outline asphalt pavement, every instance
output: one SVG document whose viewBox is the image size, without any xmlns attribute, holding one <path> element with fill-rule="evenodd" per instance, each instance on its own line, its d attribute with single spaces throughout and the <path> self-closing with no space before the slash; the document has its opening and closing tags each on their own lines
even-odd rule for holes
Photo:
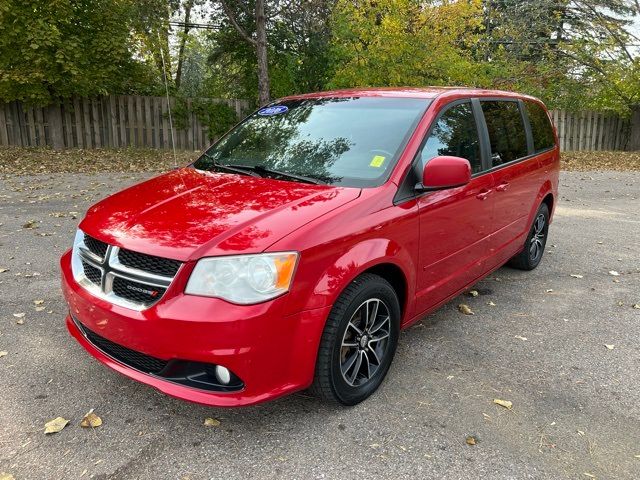
<svg viewBox="0 0 640 480">
<path fill-rule="evenodd" d="M 640 173 L 566 172 L 561 175 L 561 194 L 542 265 L 531 273 L 502 268 L 475 286 L 478 296 L 462 295 L 402 334 L 394 365 L 378 393 L 354 408 L 327 406 L 302 393 L 255 407 L 228 410 L 205 407 L 173 399 L 115 373 L 91 358 L 68 334 L 64 325 L 65 307 L 59 287 L 58 258 L 70 246 L 77 223 L 89 204 L 145 176 L 137 174 L 4 176 L 0 181 L 0 351 L 8 352 L 0 358 L 0 471 L 19 479 L 301 479 L 418 479 L 559 479 L 640 479 Z M 44 424 L 60 415 L 71 422 L 59 433 L 44 435 Z M 102 427 L 83 429 L 78 424 L 91 408 L 103 421 Z M 463 315 L 457 307 L 466 303 L 475 315 Z M 493 402 L 496 398 L 513 403 L 510 410 Z M 219 420 L 219 426 L 204 426 L 205 417 Z"/>
</svg>

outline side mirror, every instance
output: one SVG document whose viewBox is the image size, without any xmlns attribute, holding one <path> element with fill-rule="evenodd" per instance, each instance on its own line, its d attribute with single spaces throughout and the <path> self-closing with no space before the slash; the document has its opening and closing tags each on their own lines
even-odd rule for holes
<svg viewBox="0 0 640 480">
<path fill-rule="evenodd" d="M 437 156 L 428 161 L 423 170 L 422 183 L 416 184 L 416 190 L 425 191 L 431 191 L 447 189 L 462 186 L 470 182 L 471 178 L 471 167 L 469 161 L 461 157 L 449 156 Z"/>
</svg>

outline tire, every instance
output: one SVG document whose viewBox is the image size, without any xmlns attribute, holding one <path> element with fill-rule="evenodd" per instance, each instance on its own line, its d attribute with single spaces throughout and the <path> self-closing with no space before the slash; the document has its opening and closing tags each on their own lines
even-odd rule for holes
<svg viewBox="0 0 640 480">
<path fill-rule="evenodd" d="M 391 285 L 378 275 L 366 273 L 361 275 L 348 285 L 338 298 L 329 314 L 320 343 L 316 365 L 314 381 L 309 390 L 323 401 L 349 406 L 358 404 L 375 392 L 385 377 L 393 359 L 398 341 L 401 311 L 397 294 Z"/>
<path fill-rule="evenodd" d="M 523 250 L 509 261 L 508 265 L 516 269 L 527 270 L 532 270 L 538 266 L 543 256 L 548 234 L 549 222 L 549 208 L 544 202 L 539 208 L 535 215 L 534 220 L 529 233 L 527 236 Z"/>
</svg>

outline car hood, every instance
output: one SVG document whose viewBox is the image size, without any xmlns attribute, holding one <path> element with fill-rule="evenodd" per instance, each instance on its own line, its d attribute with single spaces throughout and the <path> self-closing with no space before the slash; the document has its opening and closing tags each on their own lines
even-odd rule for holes
<svg viewBox="0 0 640 480">
<path fill-rule="evenodd" d="M 307 223 L 357 198 L 361 189 L 308 184 L 231 174 L 204 172 L 189 167 L 172 171 L 126 189 L 103 200 L 90 208 L 80 226 L 84 232 L 108 243 L 133 250 L 185 261 L 211 255 L 223 255 L 261 252 L 286 235 Z"/>
</svg>

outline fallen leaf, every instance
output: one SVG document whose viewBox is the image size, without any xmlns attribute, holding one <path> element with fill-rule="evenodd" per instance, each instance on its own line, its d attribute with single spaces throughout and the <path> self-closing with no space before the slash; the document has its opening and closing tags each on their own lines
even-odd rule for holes
<svg viewBox="0 0 640 480">
<path fill-rule="evenodd" d="M 1 472 L 0 475 L 0 480 L 15 480 L 15 477 L 11 474 L 3 472 Z"/>
<path fill-rule="evenodd" d="M 608 272 L 610 275 L 614 276 L 618 276 L 620 275 L 619 272 L 612 270 Z"/>
<path fill-rule="evenodd" d="M 468 292 L 469 295 L 473 297 L 477 297 L 479 294 L 480 293 L 476 290 L 472 290 Z"/>
<path fill-rule="evenodd" d="M 551 289 L 548 289 L 547 288 L 546 293 L 551 293 L 555 290 Z"/>
<path fill-rule="evenodd" d="M 472 446 L 477 444 L 477 439 L 473 436 L 467 436 L 466 438 L 466 442 L 467 444 Z"/>
<path fill-rule="evenodd" d="M 615 346 L 616 345 L 609 344 L 604 344 L 604 346 L 609 350 L 613 350 Z"/>
<path fill-rule="evenodd" d="M 498 399 L 494 399 L 493 402 L 494 403 L 503 407 L 510 410 L 511 408 L 512 410 L 512 405 L 513 405 L 511 401 L 504 400 Z"/>
<path fill-rule="evenodd" d="M 92 408 L 83 418 L 80 423 L 80 426 L 86 428 L 94 428 L 98 427 L 102 425 L 102 419 L 94 413 Z"/>
<path fill-rule="evenodd" d="M 640 309 L 640 304 L 635 304 L 631 307 L 635 309 Z"/>
<path fill-rule="evenodd" d="M 42 305 L 44 302 L 44 300 L 42 299 L 38 299 L 33 301 L 34 305 Z"/>
<path fill-rule="evenodd" d="M 474 313 L 467 304 L 461 304 L 459 305 L 458 306 L 458 310 L 462 313 L 466 315 L 474 315 Z"/>
<path fill-rule="evenodd" d="M 496 306 L 496 304 L 492 301 L 488 301 L 487 304 L 489 306 Z"/>
<path fill-rule="evenodd" d="M 570 276 L 574 278 L 580 279 L 585 277 L 582 276 L 584 275 L 576 274 L 571 274 Z"/>
<path fill-rule="evenodd" d="M 0 358 L 4 357 L 4 356 L 8 355 L 8 352 L 6 351 L 0 351 Z"/>
<path fill-rule="evenodd" d="M 5 272 L 10 270 L 6 268 L 5 268 L 0 268 L 0 273 L 4 273 Z"/>
<path fill-rule="evenodd" d="M 583 475 L 588 477 L 591 478 L 596 478 L 595 475 L 592 474 L 587 472 L 584 472 Z"/>
<path fill-rule="evenodd" d="M 586 435 L 585 434 L 584 431 L 578 430 L 577 429 L 577 433 L 582 436 Z"/>
<path fill-rule="evenodd" d="M 18 318 L 20 319 L 16 320 L 16 324 L 19 325 L 20 325 L 24 324 L 24 320 L 22 318 Z"/>
<path fill-rule="evenodd" d="M 525 337 L 518 335 L 517 334 L 514 338 L 524 341 L 525 341 L 529 340 Z"/>
<path fill-rule="evenodd" d="M 26 314 L 22 312 L 20 313 L 14 313 L 13 316 L 17 318 L 23 318 L 25 315 Z"/>
<path fill-rule="evenodd" d="M 204 421 L 204 425 L 208 427 L 217 427 L 219 426 L 221 422 L 215 418 L 207 417 Z"/>
<path fill-rule="evenodd" d="M 26 229 L 38 228 L 37 227 L 37 225 L 38 221 L 36 220 L 31 220 L 27 222 L 21 226 Z"/>
<path fill-rule="evenodd" d="M 69 420 L 67 420 L 62 417 L 58 417 L 46 423 L 44 433 L 48 434 L 60 432 L 69 422 Z"/>
</svg>

